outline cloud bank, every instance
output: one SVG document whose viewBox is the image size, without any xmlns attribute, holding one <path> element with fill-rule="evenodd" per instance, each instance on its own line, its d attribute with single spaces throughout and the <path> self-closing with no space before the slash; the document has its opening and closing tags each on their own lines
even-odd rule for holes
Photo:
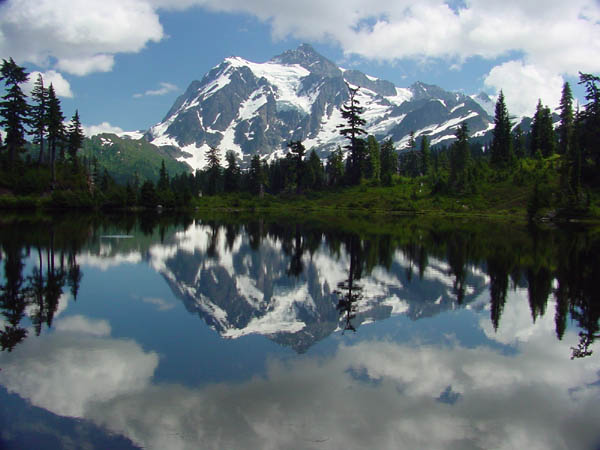
<svg viewBox="0 0 600 450">
<path fill-rule="evenodd" d="M 341 8 L 336 2 L 264 0 L 78 0 L 10 0 L 0 5 L 0 57 L 13 56 L 18 61 L 27 61 L 76 75 L 112 70 L 115 54 L 139 52 L 149 43 L 161 41 L 166 36 L 159 19 L 161 11 L 199 7 L 212 11 L 248 14 L 268 24 L 275 39 L 290 37 L 304 40 L 334 43 L 346 54 L 386 63 L 409 59 L 423 62 L 434 61 L 456 66 L 473 57 L 480 57 L 498 64 L 485 77 L 485 85 L 493 89 L 504 88 L 509 107 L 518 115 L 534 109 L 538 98 L 554 107 L 557 99 L 556 88 L 563 76 L 576 76 L 578 72 L 600 72 L 600 3 L 595 0 L 548 0 L 542 5 L 535 0 L 445 2 L 440 0 L 347 0 Z M 171 88 L 165 85 L 140 95 L 159 95 Z"/>
</svg>

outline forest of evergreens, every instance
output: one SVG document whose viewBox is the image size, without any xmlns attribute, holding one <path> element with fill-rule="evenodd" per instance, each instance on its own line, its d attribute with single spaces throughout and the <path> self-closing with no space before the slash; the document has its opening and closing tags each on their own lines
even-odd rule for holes
<svg viewBox="0 0 600 450">
<path fill-rule="evenodd" d="M 600 78 L 590 74 L 580 74 L 580 83 L 585 89 L 585 104 L 575 109 L 570 84 L 564 84 L 557 116 L 540 100 L 528 131 L 513 123 L 501 91 L 496 104 L 493 135 L 490 143 L 471 142 L 466 121 L 457 127 L 454 142 L 448 146 L 431 146 L 427 135 L 411 135 L 407 147 L 398 151 L 390 139 L 379 142 L 364 130 L 363 108 L 356 99 L 358 88 L 349 87 L 349 101 L 340 108 L 345 123 L 338 125 L 347 145 L 332 152 L 324 163 L 314 150 L 308 151 L 301 141 L 290 141 L 286 157 L 269 163 L 254 154 L 248 169 L 242 169 L 234 153 L 213 147 L 207 152 L 205 170 L 170 175 L 163 160 L 157 180 L 139 178 L 133 173 L 126 182 L 117 183 L 111 173 L 92 156 L 82 156 L 81 151 L 85 139 L 77 110 L 66 127 L 60 104 L 52 85 L 45 87 L 40 76 L 29 100 L 20 87 L 29 75 L 11 59 L 3 60 L 0 79 L 6 87 L 0 103 L 0 125 L 7 135 L 0 145 L 0 200 L 0 207 L 121 208 L 252 207 L 283 207 L 287 204 L 300 204 L 304 207 L 314 199 L 321 208 L 329 203 L 350 209 L 356 206 L 357 195 L 368 209 L 416 212 L 429 211 L 526 214 L 530 217 L 599 217 L 600 165 Z"/>
</svg>

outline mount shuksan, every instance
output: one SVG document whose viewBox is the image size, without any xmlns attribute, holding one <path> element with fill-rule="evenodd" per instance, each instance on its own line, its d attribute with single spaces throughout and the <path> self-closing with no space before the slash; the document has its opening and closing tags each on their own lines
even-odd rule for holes
<svg viewBox="0 0 600 450">
<path fill-rule="evenodd" d="M 367 122 L 365 129 L 379 140 L 390 137 L 399 149 L 406 147 L 410 132 L 414 131 L 416 137 L 427 135 L 432 145 L 454 139 L 455 128 L 466 120 L 472 137 L 482 136 L 493 128 L 493 119 L 489 114 L 489 98 L 481 95 L 470 97 L 461 93 L 448 92 L 436 86 L 417 82 L 407 88 L 396 87 L 393 83 L 364 74 L 360 71 L 343 69 L 315 51 L 310 45 L 304 44 L 294 50 L 290 50 L 263 63 L 254 63 L 238 57 L 229 57 L 211 70 L 199 81 L 193 81 L 184 93 L 175 102 L 163 120 L 145 133 L 145 138 L 158 147 L 168 146 L 178 160 L 187 163 L 194 169 L 202 169 L 206 164 L 205 155 L 210 146 L 219 148 L 223 159 L 226 151 L 234 150 L 243 166 L 247 165 L 252 155 L 257 154 L 269 160 L 284 156 L 287 151 L 286 144 L 292 140 L 301 140 L 308 150 L 315 149 L 321 157 L 325 157 L 340 144 L 344 146 L 344 141 L 336 127 L 343 122 L 339 108 L 349 99 L 347 84 L 360 88 L 357 98 L 364 109 L 363 117 Z"/>
</svg>

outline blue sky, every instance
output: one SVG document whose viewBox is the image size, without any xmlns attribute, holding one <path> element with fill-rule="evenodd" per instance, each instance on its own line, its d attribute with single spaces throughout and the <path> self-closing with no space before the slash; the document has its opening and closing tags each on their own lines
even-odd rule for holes
<svg viewBox="0 0 600 450">
<path fill-rule="evenodd" d="M 148 128 L 162 119 L 174 101 L 194 79 L 199 79 L 227 56 L 236 55 L 252 61 L 261 62 L 305 42 L 336 63 L 406 86 L 420 81 L 471 94 L 484 90 L 493 95 L 503 88 L 510 113 L 517 115 L 532 113 L 539 97 L 546 104 L 556 107 L 565 79 L 581 95 L 576 85 L 578 71 L 600 73 L 600 4 L 596 0 L 546 1 L 542 12 L 535 0 L 478 1 L 400 0 L 345 0 L 343 8 L 338 2 L 267 0 L 84 0 L 0 0 L 0 58 L 12 57 L 31 72 L 42 72 L 47 82 L 53 82 L 61 98 L 65 115 L 70 116 L 77 107 L 84 124 L 93 129 L 135 130 Z"/>
</svg>

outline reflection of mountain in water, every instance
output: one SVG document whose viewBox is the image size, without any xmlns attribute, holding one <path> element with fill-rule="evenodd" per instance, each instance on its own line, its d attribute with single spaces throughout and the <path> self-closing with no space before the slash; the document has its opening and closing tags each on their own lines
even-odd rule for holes
<svg viewBox="0 0 600 450">
<path fill-rule="evenodd" d="M 151 264 L 165 277 L 174 293 L 182 300 L 189 311 L 198 314 L 224 338 L 235 338 L 249 334 L 262 334 L 281 344 L 290 346 L 299 352 L 304 352 L 312 345 L 340 328 L 340 317 L 336 309 L 337 295 L 333 293 L 338 283 L 348 277 L 350 259 L 346 245 L 341 246 L 339 253 L 333 253 L 324 237 L 305 252 L 307 236 L 299 235 L 290 240 L 271 235 L 262 236 L 259 246 L 251 234 L 243 233 L 233 235 L 225 227 L 192 226 L 184 232 L 176 233 L 172 242 L 150 247 Z M 389 269 L 378 265 L 360 277 L 360 283 L 363 287 L 361 299 L 356 306 L 354 326 L 384 319 L 397 314 L 405 314 L 414 319 L 434 315 L 472 301 L 485 288 L 487 276 L 474 268 L 468 269 L 464 277 L 464 298 L 457 297 L 454 278 L 447 263 L 430 257 L 421 274 L 413 274 L 413 262 L 397 249 L 388 262 Z"/>
</svg>

